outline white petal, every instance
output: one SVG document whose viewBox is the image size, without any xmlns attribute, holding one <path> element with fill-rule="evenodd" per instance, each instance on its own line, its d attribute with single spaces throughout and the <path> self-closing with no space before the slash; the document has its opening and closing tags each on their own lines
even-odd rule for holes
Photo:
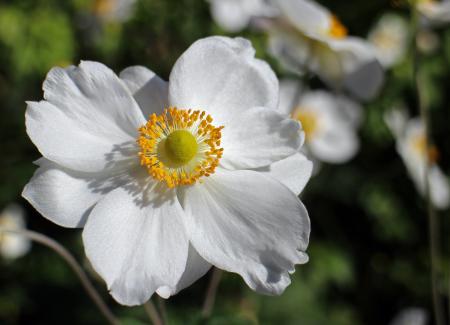
<svg viewBox="0 0 450 325">
<path fill-rule="evenodd" d="M 357 69 L 346 76 L 344 82 L 344 87 L 349 90 L 352 95 L 362 100 L 370 100 L 378 95 L 384 82 L 384 72 L 379 62 L 377 61 L 371 61 L 362 65 Z"/>
<path fill-rule="evenodd" d="M 340 123 L 334 123 L 334 126 L 321 135 L 313 138 L 308 144 L 308 148 L 315 157 L 322 161 L 332 163 L 342 163 L 351 159 L 357 152 L 359 148 L 359 140 L 354 131 L 347 125 Z"/>
<path fill-rule="evenodd" d="M 330 26 L 330 19 L 331 15 L 327 9 L 315 2 L 307 0 L 275 0 L 274 3 L 279 7 L 282 14 L 286 16 L 291 23 L 300 31 L 306 34 L 313 35 L 319 35 L 327 32 Z"/>
<path fill-rule="evenodd" d="M 316 120 L 316 129 L 309 137 L 306 145 L 310 154 L 321 161 L 333 163 L 341 163 L 346 161 L 353 157 L 359 148 L 359 141 L 357 135 L 356 130 L 359 125 L 362 111 L 360 105 L 343 96 L 336 96 L 330 93 L 323 91 L 311 91 L 303 94 L 298 105 L 299 110 L 309 112 L 315 116 Z"/>
<path fill-rule="evenodd" d="M 96 203 L 109 192 L 117 187 L 131 182 L 129 174 L 86 173 L 82 172 L 72 171 L 45 159 L 40 161 L 40 166 L 23 190 L 22 195 L 38 212 L 51 221 L 61 226 L 70 228 L 83 227 L 89 214 Z"/>
<path fill-rule="evenodd" d="M 294 264 L 307 263 L 307 256 L 304 252 L 307 248 L 310 229 L 309 217 L 303 205 L 289 189 L 270 177 L 254 171 L 233 171 L 217 170 L 215 174 L 206 179 L 204 183 L 184 188 L 179 193 L 180 200 L 186 213 L 185 224 L 191 243 L 205 260 L 222 269 L 240 274 L 251 288 L 259 292 L 269 294 L 281 294 L 290 283 L 289 272 L 295 272 Z"/>
<path fill-rule="evenodd" d="M 376 51 L 368 42 L 356 37 L 348 37 L 341 40 L 332 40 L 327 43 L 330 48 L 339 55 L 339 59 L 343 74 L 343 86 L 347 89 L 354 95 L 361 99 L 370 99 L 377 95 L 384 81 L 384 71 L 381 65 L 376 58 Z"/>
<path fill-rule="evenodd" d="M 428 2 L 423 2 L 418 3 L 417 7 L 420 13 L 423 17 L 423 24 L 431 26 L 439 26 L 450 23 L 450 1 Z"/>
<path fill-rule="evenodd" d="M 407 50 L 409 38 L 409 29 L 408 22 L 402 16 L 391 13 L 385 13 L 379 20 L 369 34 L 368 37 L 369 42 L 373 45 L 376 51 L 376 56 L 382 65 L 387 68 L 391 67 L 396 64 L 401 60 L 402 60 Z"/>
<path fill-rule="evenodd" d="M 395 138 L 400 138 L 404 134 L 405 130 L 409 117 L 409 115 L 404 107 L 393 107 L 391 110 L 386 112 L 383 117 L 384 121 Z"/>
<path fill-rule="evenodd" d="M 45 100 L 40 102 L 29 102 L 26 114 L 27 133 L 43 155 L 48 159 L 68 168 L 83 171 L 95 172 L 110 168 L 116 167 L 116 162 L 135 157 L 135 140 L 137 136 L 137 128 L 146 122 L 137 104 L 122 82 L 112 71 L 102 64 L 93 62 L 83 62 L 77 67 L 72 66 L 66 69 L 54 68 L 49 72 L 43 86 Z"/>
<path fill-rule="evenodd" d="M 352 100 L 345 96 L 337 95 L 334 100 L 335 100 L 335 104 L 338 112 L 341 116 L 341 118 L 345 120 L 348 124 L 355 128 L 359 127 L 361 125 L 363 117 L 363 111 L 361 105 L 355 101 Z"/>
<path fill-rule="evenodd" d="M 218 125 L 225 125 L 227 121 L 237 114 L 253 107 L 260 106 L 276 109 L 278 102 L 278 81 L 274 73 L 266 63 L 254 58 L 254 50 L 249 41 L 241 38 L 209 37 L 195 42 L 177 61 L 171 73 L 169 83 L 169 105 L 181 108 L 199 109 L 208 111 Z"/>
<path fill-rule="evenodd" d="M 189 244 L 189 249 L 187 262 L 185 270 L 177 286 L 176 293 L 183 289 L 189 286 L 200 278 L 207 273 L 210 268 L 211 268 L 211 264 L 206 261 L 201 257 L 193 246 Z"/>
<path fill-rule="evenodd" d="M 188 242 L 182 222 L 183 212 L 173 192 L 163 192 L 159 184 L 152 193 L 148 193 L 150 201 L 146 204 L 139 203 L 126 188 L 118 188 L 110 193 L 95 206 L 87 222 L 83 234 L 83 240 L 87 256 L 95 269 L 105 280 L 112 295 L 119 303 L 126 305 L 135 305 L 145 303 L 156 290 L 166 297 L 176 291 L 176 286 L 185 269 L 188 253 Z"/>
<path fill-rule="evenodd" d="M 144 117 L 148 118 L 152 113 L 159 114 L 163 111 L 163 109 L 168 107 L 168 83 L 160 78 L 152 71 L 142 66 L 133 66 L 125 69 L 121 72 L 119 76 L 124 82 L 130 91 L 143 112 Z"/>
<path fill-rule="evenodd" d="M 430 188 L 430 194 L 431 200 L 436 207 L 440 209 L 445 209 L 449 207 L 450 203 L 450 187 L 449 180 L 437 165 L 433 165 L 430 170 L 429 180 Z"/>
<path fill-rule="evenodd" d="M 393 320 L 388 324 L 391 325 L 426 325 L 428 322 L 428 317 L 429 319 L 427 312 L 422 308 L 414 307 L 410 307 L 405 309 L 404 309 L 395 316 Z"/>
<path fill-rule="evenodd" d="M 236 168 L 238 169 L 253 168 L 269 165 L 274 162 L 287 157 L 297 152 L 304 139 L 304 135 L 298 122 L 279 114 L 275 111 L 264 107 L 254 107 L 235 116 L 222 131 L 222 146 L 224 149 L 224 153 L 220 163 L 230 169 Z"/>
<path fill-rule="evenodd" d="M 311 43 L 307 37 L 303 35 L 299 35 L 288 32 L 284 30 L 274 28 L 269 31 L 268 49 L 269 53 L 278 59 L 283 67 L 285 69 L 293 73 L 301 75 L 305 72 L 306 68 L 313 69 L 310 64 L 306 65 L 309 60 L 311 52 Z"/>
<path fill-rule="evenodd" d="M 292 112 L 296 106 L 300 98 L 303 91 L 304 86 L 301 85 L 297 80 L 291 79 L 285 79 L 281 80 L 280 84 L 279 107 L 278 112 L 285 115 L 290 116 Z"/>
<path fill-rule="evenodd" d="M 313 163 L 300 153 L 298 153 L 289 157 L 274 163 L 269 166 L 257 169 L 258 172 L 266 173 L 269 176 L 279 181 L 297 195 L 301 193 L 311 177 L 313 168 Z"/>
<path fill-rule="evenodd" d="M 251 18 L 250 13 L 248 13 L 243 3 L 246 2 L 241 0 L 212 0 L 210 10 L 211 8 L 211 14 L 215 22 L 221 27 L 226 30 L 230 32 L 237 32 L 245 28 L 248 24 Z"/>
</svg>

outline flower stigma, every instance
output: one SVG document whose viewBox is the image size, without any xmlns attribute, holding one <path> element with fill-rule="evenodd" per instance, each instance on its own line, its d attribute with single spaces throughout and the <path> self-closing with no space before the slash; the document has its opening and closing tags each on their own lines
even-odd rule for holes
<svg viewBox="0 0 450 325">
<path fill-rule="evenodd" d="M 330 25 L 328 31 L 328 35 L 333 38 L 340 39 L 345 38 L 348 34 L 347 28 L 340 21 L 337 16 L 333 15 L 331 15 L 330 20 Z"/>
<path fill-rule="evenodd" d="M 154 179 L 166 183 L 169 189 L 180 185 L 192 185 L 202 177 L 207 177 L 213 173 L 218 165 L 224 149 L 220 147 L 222 126 L 216 127 L 211 124 L 214 119 L 203 111 L 195 110 L 187 110 L 171 107 L 164 110 L 161 115 L 152 114 L 146 124 L 139 128 L 139 135 L 137 142 L 141 149 L 139 153 L 141 165 L 146 167 L 147 171 Z"/>
<path fill-rule="evenodd" d="M 292 115 L 294 119 L 295 119 L 301 123 L 303 131 L 304 131 L 306 141 L 310 141 L 315 133 L 317 132 L 318 128 L 318 117 L 316 113 L 306 110 L 299 108 L 297 108 Z"/>
</svg>

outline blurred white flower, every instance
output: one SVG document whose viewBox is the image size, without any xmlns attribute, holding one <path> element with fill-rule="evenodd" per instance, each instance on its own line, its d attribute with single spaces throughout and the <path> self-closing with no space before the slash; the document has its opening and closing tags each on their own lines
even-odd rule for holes
<svg viewBox="0 0 450 325">
<path fill-rule="evenodd" d="M 339 96 L 323 91 L 303 91 L 299 95 L 300 86 L 298 82 L 290 80 L 285 80 L 280 83 L 280 111 L 291 116 L 301 122 L 306 138 L 304 149 L 310 158 L 329 163 L 343 163 L 351 159 L 357 152 L 359 148 L 359 140 L 357 134 L 357 130 L 360 124 L 361 118 L 361 108 L 359 104 L 343 96 Z"/>
<path fill-rule="evenodd" d="M 425 310 L 421 308 L 418 308 L 412 307 L 403 310 L 396 315 L 394 319 L 390 322 L 390 325 L 426 325 L 428 320 L 428 316 Z"/>
<path fill-rule="evenodd" d="M 409 173 L 419 191 L 423 196 L 425 192 L 426 168 L 426 162 L 428 158 L 431 163 L 429 179 L 430 193 L 430 198 L 432 202 L 437 208 L 444 209 L 448 207 L 450 203 L 450 185 L 447 178 L 436 163 L 439 155 L 438 149 L 434 147 L 427 149 L 423 123 L 419 118 L 415 118 L 409 119 L 408 115 L 402 110 L 396 109 L 389 111 L 385 116 L 386 123 L 395 137 L 397 150 L 405 164 Z"/>
<path fill-rule="evenodd" d="M 232 32 L 237 32 L 248 26 L 252 18 L 261 17 L 273 17 L 278 12 L 267 1 L 263 0 L 208 0 L 210 4 L 211 15 L 216 23 L 225 30 Z"/>
<path fill-rule="evenodd" d="M 420 51 L 425 54 L 430 54 L 436 51 L 440 44 L 440 40 L 437 34 L 428 28 L 423 28 L 419 30 L 416 38 L 417 46 Z"/>
<path fill-rule="evenodd" d="M 408 46 L 409 36 L 408 23 L 404 18 L 398 15 L 389 13 L 383 15 L 370 32 L 368 36 L 368 40 L 374 47 L 376 51 L 376 55 L 381 64 L 385 67 L 388 68 L 396 64 L 401 60 L 402 60 L 406 52 Z"/>
<path fill-rule="evenodd" d="M 448 0 L 438 1 L 440 0 L 419 0 L 417 3 L 417 9 L 421 15 L 423 20 L 423 23 L 428 26 L 432 26 L 436 27 L 444 25 L 450 23 L 450 1 Z"/>
<path fill-rule="evenodd" d="M 106 22 L 123 22 L 129 19 L 132 14 L 136 0 L 94 0 L 92 9 L 94 14 L 101 19 Z"/>
<path fill-rule="evenodd" d="M 281 294 L 288 285 L 296 264 L 306 263 L 310 226 L 307 211 L 297 197 L 311 176 L 311 162 L 298 152 L 305 138 L 299 123 L 277 112 L 278 82 L 274 73 L 266 63 L 254 58 L 255 52 L 249 41 L 241 38 L 210 37 L 195 42 L 175 63 L 167 83 L 145 67 L 129 67 L 117 77 L 107 66 L 93 62 L 82 62 L 78 67 L 54 68 L 48 74 L 43 86 L 45 101 L 29 102 L 26 114 L 27 133 L 44 157 L 38 161 L 40 167 L 23 191 L 23 196 L 49 220 L 66 227 L 84 227 L 83 240 L 87 256 L 95 269 L 105 280 L 114 298 L 122 304 L 131 305 L 142 304 L 156 292 L 165 299 L 188 286 L 206 273 L 212 264 L 227 271 L 238 273 L 253 290 L 269 294 Z"/>
<path fill-rule="evenodd" d="M 280 19 L 270 30 L 269 47 L 270 52 L 279 59 L 286 68 L 298 73 L 308 70 L 318 74 L 321 79 L 334 88 L 344 88 L 348 90 L 354 95 L 362 99 L 369 99 L 377 94 L 383 82 L 384 76 L 383 70 L 375 55 L 375 50 L 369 42 L 357 37 L 348 36 L 346 27 L 331 13 L 327 9 L 312 1 L 306 0 L 274 0 L 273 3 L 277 5 L 284 19 Z"/>
<path fill-rule="evenodd" d="M 2 229 L 9 230 L 21 230 L 26 228 L 23 208 L 19 206 L 14 204 L 9 204 L 0 214 L 0 254 L 5 258 L 10 259 L 14 259 L 22 256 L 26 254 L 29 250 L 31 245 L 29 239 L 19 235 L 15 234 L 9 234 L 1 232 Z"/>
</svg>

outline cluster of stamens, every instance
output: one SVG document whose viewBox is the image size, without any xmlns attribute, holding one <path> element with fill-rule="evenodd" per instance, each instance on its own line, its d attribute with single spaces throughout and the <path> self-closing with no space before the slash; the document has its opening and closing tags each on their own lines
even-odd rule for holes
<svg viewBox="0 0 450 325">
<path fill-rule="evenodd" d="M 419 134 L 412 139 L 412 145 L 414 150 L 422 157 L 426 158 L 431 163 L 435 163 L 438 161 L 440 153 L 435 145 L 428 146 L 426 136 L 423 134 Z"/>
<path fill-rule="evenodd" d="M 224 149 L 220 148 L 222 126 L 216 127 L 211 124 L 214 119 L 203 111 L 195 110 L 185 110 L 172 107 L 164 110 L 161 115 L 152 114 L 146 124 L 139 128 L 139 135 L 137 142 L 141 149 L 139 155 L 141 164 L 147 168 L 149 174 L 155 179 L 166 183 L 169 189 L 180 185 L 189 185 L 194 183 L 202 177 L 207 177 L 213 173 L 218 165 Z"/>
<path fill-rule="evenodd" d="M 330 26 L 328 32 L 329 36 L 330 36 L 337 39 L 341 39 L 346 37 L 348 33 L 347 29 L 335 15 L 331 15 L 330 20 Z"/>
</svg>

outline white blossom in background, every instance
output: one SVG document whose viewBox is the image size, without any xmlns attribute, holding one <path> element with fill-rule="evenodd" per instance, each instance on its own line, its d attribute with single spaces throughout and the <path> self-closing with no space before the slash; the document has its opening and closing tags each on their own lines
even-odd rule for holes
<svg viewBox="0 0 450 325">
<path fill-rule="evenodd" d="M 408 171 L 418 190 L 423 195 L 425 194 L 426 176 L 426 165 L 427 159 L 431 162 L 429 178 L 430 194 L 430 198 L 434 206 L 440 209 L 446 209 L 450 204 L 450 185 L 448 179 L 436 163 L 439 157 L 439 153 L 436 147 L 432 147 L 427 150 L 423 122 L 418 118 L 409 118 L 404 110 L 394 109 L 385 115 L 386 123 L 396 139 L 396 146 L 398 152 L 406 166 Z"/>
<path fill-rule="evenodd" d="M 221 269 L 239 274 L 252 289 L 265 294 L 281 294 L 288 285 L 296 264 L 306 263 L 308 258 L 305 252 L 309 241 L 310 223 L 306 209 L 297 197 L 310 177 L 313 164 L 298 152 L 305 139 L 300 124 L 278 112 L 278 80 L 268 64 L 254 57 L 255 52 L 249 41 L 241 38 L 211 37 L 196 41 L 175 63 L 167 83 L 146 68 L 139 66 L 127 68 L 118 76 L 103 64 L 83 61 L 78 67 L 53 68 L 44 81 L 44 101 L 28 103 L 26 114 L 27 133 L 44 157 L 38 161 L 39 168 L 23 192 L 23 196 L 46 218 L 64 227 L 84 227 L 83 240 L 87 256 L 94 268 L 106 282 L 113 297 L 124 305 L 143 304 L 155 292 L 166 299 L 200 278 L 214 265 Z"/>
<path fill-rule="evenodd" d="M 362 110 L 359 104 L 343 96 L 339 96 L 325 91 L 299 91 L 301 85 L 297 82 L 292 80 L 285 80 L 280 82 L 280 111 L 300 121 L 305 134 L 305 145 L 302 149 L 307 155 L 311 159 L 329 163 L 342 163 L 346 162 L 355 156 L 359 148 L 359 139 L 357 133 L 361 120 L 361 116 Z"/>
<path fill-rule="evenodd" d="M 210 9 L 212 17 L 217 24 L 226 31 L 233 32 L 238 32 L 247 27 L 253 18 L 268 17 L 272 17 L 277 14 L 277 10 L 266 1 L 264 0 L 208 0 L 210 4 Z"/>
<path fill-rule="evenodd" d="M 133 12 L 136 0 L 94 0 L 92 10 L 95 15 L 102 20 L 106 22 L 123 22 L 129 19 Z"/>
<path fill-rule="evenodd" d="M 368 40 L 374 47 L 376 51 L 376 55 L 379 61 L 385 68 L 389 68 L 400 62 L 404 57 L 407 51 L 409 39 L 409 29 L 407 20 L 401 16 L 391 13 L 387 13 L 382 16 L 368 35 Z"/>
<path fill-rule="evenodd" d="M 422 17 L 422 21 L 425 26 L 438 27 L 448 24 L 450 21 L 450 1 L 448 0 L 438 1 L 440 0 L 419 0 L 417 3 L 417 9 Z"/>
<path fill-rule="evenodd" d="M 349 36 L 346 27 L 339 21 L 337 17 L 322 6 L 315 2 L 307 0 L 273 0 L 274 5 L 280 10 L 281 16 L 269 31 L 269 51 L 288 69 L 296 73 L 302 73 L 307 70 L 315 73 L 325 82 L 333 88 L 346 89 L 356 96 L 362 99 L 370 99 L 376 95 L 383 83 L 384 77 L 384 72 L 376 57 L 375 50 L 371 44 L 362 38 Z"/>
<path fill-rule="evenodd" d="M 423 309 L 422 308 L 410 307 L 412 308 L 407 308 L 398 313 L 390 323 L 389 325 L 426 325 L 428 322 L 428 316 L 427 312 Z"/>
<path fill-rule="evenodd" d="M 440 45 L 440 41 L 439 37 L 435 32 L 428 28 L 423 28 L 418 31 L 418 33 L 416 38 L 417 46 L 417 47 L 422 53 L 427 54 L 431 54 L 435 52 L 438 48 Z"/>
<path fill-rule="evenodd" d="M 2 230 L 22 230 L 26 228 L 24 213 L 23 208 L 15 204 L 9 204 L 0 214 L 0 255 L 7 259 L 13 259 L 18 258 L 26 254 L 29 250 L 31 245 L 29 239 L 16 234 L 3 233 Z"/>
</svg>

